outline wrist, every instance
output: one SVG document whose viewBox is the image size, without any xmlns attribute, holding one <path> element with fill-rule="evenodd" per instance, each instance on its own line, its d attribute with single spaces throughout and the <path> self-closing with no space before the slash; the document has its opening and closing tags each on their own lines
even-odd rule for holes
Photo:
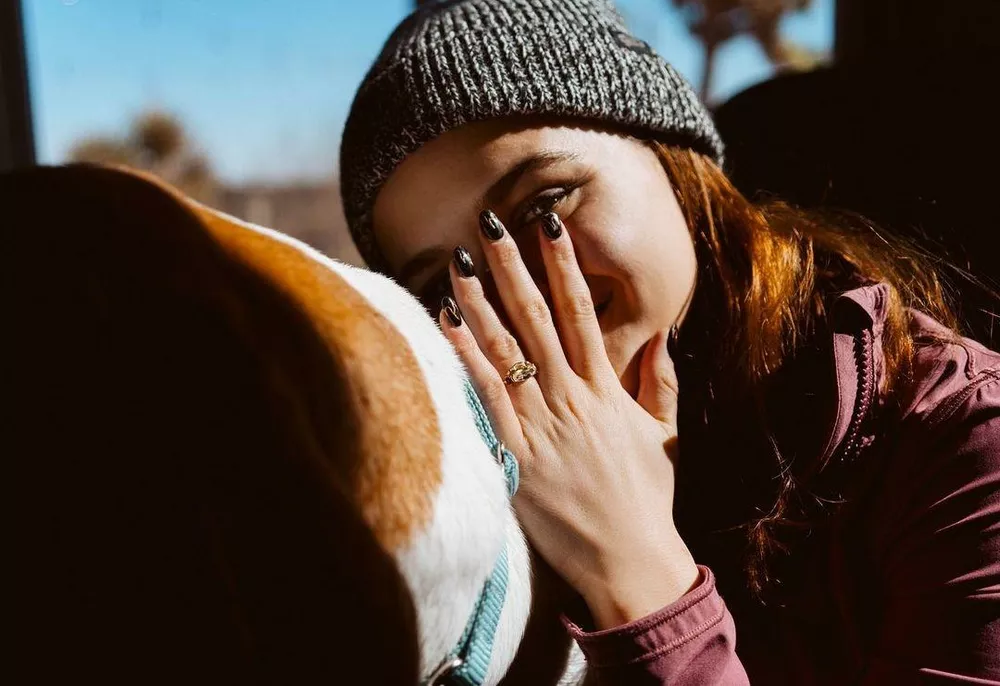
<svg viewBox="0 0 1000 686">
<path fill-rule="evenodd" d="M 676 601 L 689 592 L 697 585 L 700 573 L 690 552 L 677 534 L 673 533 L 667 542 L 644 551 L 637 551 L 621 564 L 610 565 L 600 580 L 581 592 L 598 629 L 608 629 L 630 623 L 647 616 Z"/>
</svg>

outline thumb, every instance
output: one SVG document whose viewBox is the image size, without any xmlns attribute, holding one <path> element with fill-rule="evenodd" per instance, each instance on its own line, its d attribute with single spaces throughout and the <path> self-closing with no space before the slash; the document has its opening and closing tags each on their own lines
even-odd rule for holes
<svg viewBox="0 0 1000 686">
<path fill-rule="evenodd" d="M 676 423 L 678 392 L 678 383 L 673 363 L 667 351 L 668 329 L 660 332 L 647 344 L 640 361 L 639 380 L 639 389 L 636 401 L 652 416 L 672 429 L 676 430 Z"/>
</svg>

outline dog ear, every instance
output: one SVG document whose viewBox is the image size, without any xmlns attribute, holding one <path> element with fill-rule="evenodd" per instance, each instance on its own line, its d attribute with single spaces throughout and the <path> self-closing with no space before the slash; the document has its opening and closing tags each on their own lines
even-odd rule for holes
<svg viewBox="0 0 1000 686">
<path fill-rule="evenodd" d="M 326 451 L 337 444 L 315 420 L 343 410 L 343 377 L 306 317 L 275 287 L 225 253 L 182 202 L 156 186 L 120 171 L 79 166 L 35 169 L 0 177 L 9 263 L 11 394 L 15 401 L 7 456 L 16 530 L 8 559 L 14 571 L 14 642 L 11 653 L 21 684 L 97 679 L 103 683 L 416 683 L 419 669 L 414 605 L 392 558 L 375 541 Z"/>
</svg>

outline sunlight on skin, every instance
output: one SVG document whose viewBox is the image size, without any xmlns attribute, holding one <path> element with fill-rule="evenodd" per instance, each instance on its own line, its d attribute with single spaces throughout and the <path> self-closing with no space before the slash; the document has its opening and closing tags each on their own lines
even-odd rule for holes
<svg viewBox="0 0 1000 686">
<path fill-rule="evenodd" d="M 598 308 L 607 353 L 625 389 L 634 397 L 638 387 L 638 363 L 644 346 L 655 334 L 678 320 L 695 284 L 696 265 L 693 244 L 666 174 L 652 149 L 637 140 L 602 131 L 555 122 L 536 121 L 527 129 L 524 122 L 496 121 L 469 125 L 442 135 L 410 155 L 390 177 L 377 198 L 374 214 L 375 233 L 393 272 L 399 274 L 413 258 L 429 250 L 436 252 L 424 267 L 405 275 L 402 283 L 421 297 L 427 307 L 436 313 L 441 296 L 448 292 L 447 265 L 457 245 L 468 248 L 480 278 L 485 272 L 478 237 L 478 217 L 489 189 L 525 159 L 541 154 L 564 158 L 546 166 L 531 169 L 510 183 L 488 208 L 494 210 L 516 239 L 526 265 L 545 295 L 547 290 L 538 244 L 538 214 L 549 209 L 558 212 L 571 236 L 580 266 Z"/>
</svg>

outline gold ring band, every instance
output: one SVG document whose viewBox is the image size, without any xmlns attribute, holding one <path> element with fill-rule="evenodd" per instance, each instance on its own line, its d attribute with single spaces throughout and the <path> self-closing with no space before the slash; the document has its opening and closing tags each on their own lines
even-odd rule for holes
<svg viewBox="0 0 1000 686">
<path fill-rule="evenodd" d="M 519 361 L 510 367 L 504 379 L 505 383 L 509 385 L 522 383 L 533 377 L 537 374 L 537 369 L 536 365 L 529 361 Z"/>
</svg>

